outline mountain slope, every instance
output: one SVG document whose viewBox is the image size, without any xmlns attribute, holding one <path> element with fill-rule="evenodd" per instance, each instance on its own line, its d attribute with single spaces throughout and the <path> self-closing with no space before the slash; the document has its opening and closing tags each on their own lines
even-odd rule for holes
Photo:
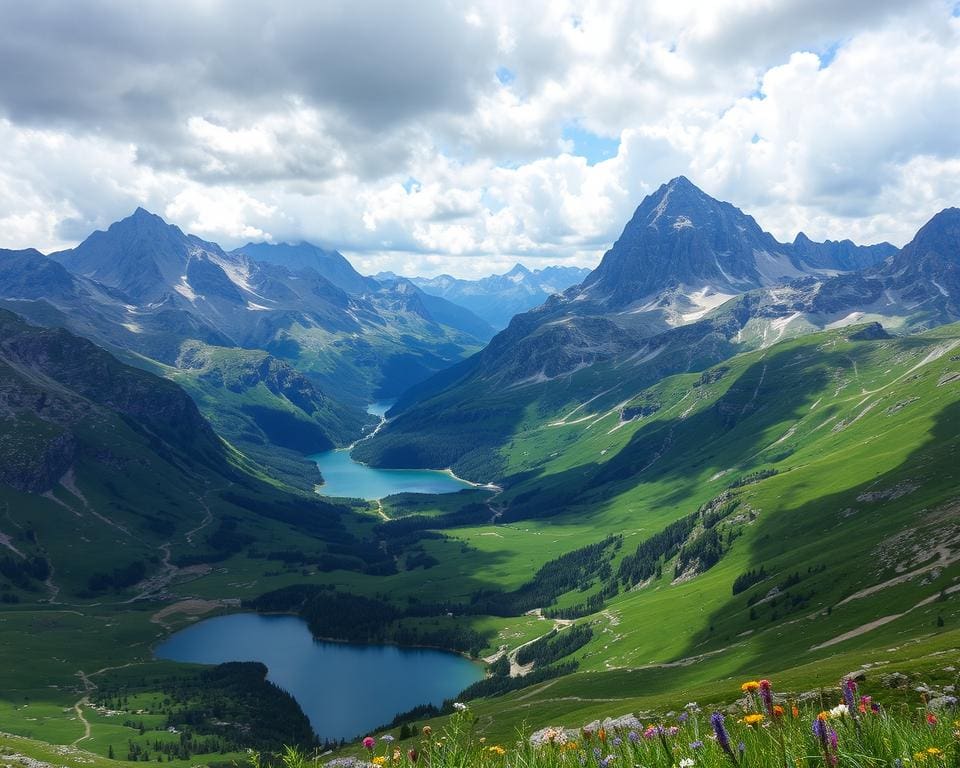
<svg viewBox="0 0 960 768">
<path fill-rule="evenodd" d="M 297 244 L 281 243 L 277 244 L 265 243 L 248 243 L 230 253 L 241 254 L 259 262 L 283 266 L 295 271 L 310 269 L 316 272 L 346 293 L 359 295 L 376 291 L 379 287 L 376 280 L 360 275 L 345 257 L 337 251 L 326 250 L 303 241 Z"/>
<path fill-rule="evenodd" d="M 343 567 L 363 569 L 367 558 L 382 558 L 348 532 L 342 520 L 351 510 L 287 491 L 258 477 L 257 470 L 222 443 L 189 396 L 175 383 L 123 364 L 97 346 L 66 331 L 30 326 L 10 312 L 0 309 L 0 506 L 5 512 L 0 531 L 4 565 L 0 572 L 0 590 L 19 599 L 88 597 L 108 592 L 154 594 L 177 575 L 180 564 L 222 561 L 256 540 L 261 546 L 286 546 L 291 541 L 322 554 L 330 543 L 340 554 Z"/>
<path fill-rule="evenodd" d="M 873 261 L 888 251 L 885 246 L 853 250 L 845 244 L 805 244 L 803 255 L 773 239 L 733 206 L 712 200 L 681 177 L 647 198 L 597 269 L 581 284 L 516 318 L 475 358 L 411 390 L 391 411 L 391 422 L 358 449 L 364 461 L 386 465 L 452 466 L 473 479 L 488 481 L 503 471 L 496 454 L 527 422 L 557 419 L 565 409 L 594 398 L 608 406 L 666 374 L 700 370 L 744 350 L 765 347 L 785 338 L 857 322 L 878 321 L 893 330 L 904 332 L 960 319 L 954 300 L 960 248 L 956 208 L 936 215 L 907 247 L 866 271 L 845 273 L 822 269 L 823 253 L 833 253 L 833 263 L 850 263 L 855 258 Z M 459 425 L 483 425 L 468 439 Z"/>
</svg>

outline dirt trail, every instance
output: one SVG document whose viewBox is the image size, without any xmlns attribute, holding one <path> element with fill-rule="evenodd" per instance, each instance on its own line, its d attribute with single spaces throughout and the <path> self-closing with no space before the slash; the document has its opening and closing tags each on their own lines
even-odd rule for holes
<svg viewBox="0 0 960 768">
<path fill-rule="evenodd" d="M 547 632 L 520 645 L 510 650 L 503 648 L 482 660 L 491 665 L 505 655 L 510 663 L 510 677 L 522 677 L 529 673 L 534 667 L 534 661 L 524 665 L 518 664 L 517 657 L 520 650 L 542 639 L 554 631 L 558 632 L 574 623 L 572 620 L 562 619 L 553 619 L 553 626 Z M 534 616 L 541 620 L 547 621 L 542 612 L 541 607 L 527 612 L 527 616 Z"/>
<path fill-rule="evenodd" d="M 74 746 L 83 741 L 91 738 L 91 725 L 85 716 L 82 708 L 92 706 L 89 697 L 91 692 L 96 689 L 96 686 L 84 672 L 83 670 L 79 670 L 76 674 L 81 680 L 85 691 L 83 697 L 76 702 L 73 707 L 79 721 L 83 724 L 84 730 L 84 734 L 72 742 Z"/>
</svg>

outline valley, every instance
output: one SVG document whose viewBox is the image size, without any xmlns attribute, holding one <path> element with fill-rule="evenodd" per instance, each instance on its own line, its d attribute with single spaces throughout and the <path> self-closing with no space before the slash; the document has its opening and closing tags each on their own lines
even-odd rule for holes
<svg viewBox="0 0 960 768">
<path fill-rule="evenodd" d="M 895 672 L 951 685 L 960 628 L 958 477 L 960 442 L 960 323 L 956 303 L 960 234 L 956 208 L 937 214 L 904 249 L 798 239 L 781 245 L 738 209 L 710 198 L 681 176 L 647 198 L 596 271 L 485 339 L 484 320 L 422 297 L 415 282 L 346 272 L 343 256 L 304 244 L 221 250 L 141 211 L 65 254 L 0 252 L 0 364 L 0 649 L 18 662 L 0 669 L 0 730 L 20 750 L 60 744 L 69 759 L 223 763 L 288 744 L 357 752 L 338 739 L 449 721 L 454 699 L 468 701 L 485 738 L 506 742 L 518 729 L 718 702 L 744 677 L 775 676 L 784 691 L 811 691 L 855 670 Z M 409 694 L 346 724 L 329 725 L 318 705 L 376 698 L 379 686 Z M 390 658 L 369 679 L 350 669 L 366 655 Z M 419 658 L 409 675 L 447 685 L 413 689 L 400 670 Z M 322 292 L 323 306 L 297 286 L 305 280 Z M 122 335 L 121 314 L 144 331 Z M 164 650 L 196 634 L 189 652 Z M 336 659 L 324 672 L 313 654 Z"/>
</svg>

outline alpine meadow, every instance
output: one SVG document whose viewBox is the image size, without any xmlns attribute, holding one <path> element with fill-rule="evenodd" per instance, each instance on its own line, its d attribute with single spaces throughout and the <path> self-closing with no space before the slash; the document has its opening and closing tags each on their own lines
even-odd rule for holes
<svg viewBox="0 0 960 768">
<path fill-rule="evenodd" d="M 0 0 L 0 767 L 98 768 L 160 762 L 175 768 L 888 768 L 960 766 L 960 82 L 960 6 L 953 0 L 638 2 L 265 2 Z"/>
</svg>

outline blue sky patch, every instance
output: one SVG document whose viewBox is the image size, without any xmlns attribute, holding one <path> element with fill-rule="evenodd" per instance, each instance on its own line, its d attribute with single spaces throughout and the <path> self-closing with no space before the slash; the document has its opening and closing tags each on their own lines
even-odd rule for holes
<svg viewBox="0 0 960 768">
<path fill-rule="evenodd" d="M 505 66 L 499 66 L 495 73 L 498 80 L 502 85 L 510 85 L 516 78 L 515 73 Z"/>
<path fill-rule="evenodd" d="M 616 156 L 620 145 L 620 139 L 603 137 L 586 130 L 576 123 L 569 123 L 564 128 L 562 134 L 564 140 L 572 141 L 574 145 L 573 154 L 586 158 L 589 166 Z"/>
<path fill-rule="evenodd" d="M 827 46 L 826 48 L 818 52 L 820 60 L 820 69 L 825 69 L 832 63 L 835 58 L 838 51 L 842 45 L 842 41 L 835 41 Z"/>
</svg>

